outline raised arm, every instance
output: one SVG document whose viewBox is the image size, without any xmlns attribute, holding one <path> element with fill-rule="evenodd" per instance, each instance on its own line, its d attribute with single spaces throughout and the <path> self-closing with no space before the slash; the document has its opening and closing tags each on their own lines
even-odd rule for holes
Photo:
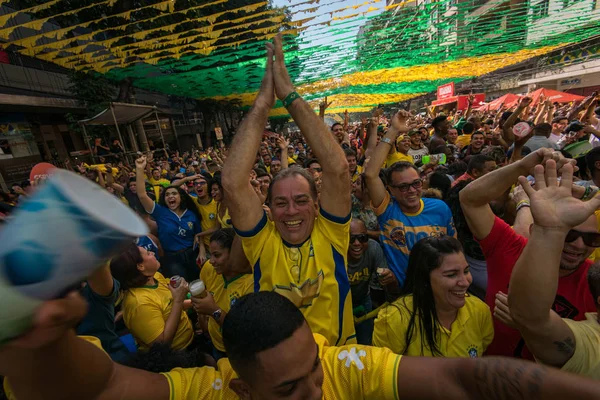
<svg viewBox="0 0 600 400">
<path fill-rule="evenodd" d="M 594 111 L 596 107 L 597 107 L 599 103 L 598 100 L 594 99 L 589 105 L 583 118 L 582 119 L 582 123 L 596 126 L 597 122 L 598 124 L 598 120 L 594 115 Z"/>
<path fill-rule="evenodd" d="M 517 119 L 527 107 L 528 107 L 532 100 L 530 97 L 524 96 L 520 101 L 516 109 L 504 123 L 502 130 L 503 130 L 503 136 L 505 140 L 508 144 L 512 144 L 515 139 L 512 128 L 515 123 Z"/>
<path fill-rule="evenodd" d="M 107 262 L 104 266 L 98 269 L 91 274 L 87 279 L 87 283 L 93 292 L 101 296 L 106 297 L 110 295 L 113 291 L 114 287 L 114 283 L 113 278 L 110 271 L 110 264 Z"/>
<path fill-rule="evenodd" d="M 338 145 L 329 129 L 325 124 L 315 113 L 309 104 L 303 98 L 298 98 L 288 105 L 288 110 L 303 134 L 308 144 L 312 149 L 322 168 L 322 188 L 320 196 L 320 207 L 331 215 L 344 218 L 350 214 L 351 206 L 351 183 L 348 164 L 342 148 Z M 275 52 L 274 74 L 275 90 L 278 98 L 282 101 L 295 91 L 285 65 L 281 34 L 274 38 Z"/>
<path fill-rule="evenodd" d="M 222 183 L 233 225 L 241 231 L 249 231 L 255 228 L 263 216 L 262 203 L 256 195 L 248 179 L 248 174 L 252 169 L 261 141 L 270 110 L 274 104 L 273 65 L 273 47 L 268 43 L 266 70 L 260 89 L 251 109 L 239 126 L 231 147 L 230 153 L 236 156 L 227 158 L 223 166 Z"/>
<path fill-rule="evenodd" d="M 365 145 L 364 157 L 367 158 L 371 156 L 376 147 L 377 143 L 377 129 L 379 122 L 379 120 L 382 110 L 378 108 L 373 112 L 373 114 L 366 126 Z"/>
<path fill-rule="evenodd" d="M 145 182 L 144 173 L 147 163 L 145 156 L 142 156 L 136 160 L 136 192 L 139 199 L 144 209 L 147 213 L 151 213 L 155 207 L 154 202 L 148 195 L 146 191 L 146 187 Z"/>
<path fill-rule="evenodd" d="M 403 399 L 423 400 L 428 399 L 447 400 L 451 399 L 470 400 L 480 399 L 491 400 L 561 400 L 567 398 L 573 398 L 589 400 L 600 398 L 600 385 L 592 380 L 538 365 L 531 362 L 506 358 L 487 357 L 472 359 L 466 358 L 408 357 L 401 358 L 398 370 L 398 398 Z"/>
<path fill-rule="evenodd" d="M 386 189 L 384 184 L 379 175 L 381 168 L 385 161 L 390 149 L 395 147 L 396 139 L 400 133 L 408 132 L 409 128 L 407 123 L 410 115 L 407 111 L 401 110 L 392 118 L 390 127 L 373 152 L 365 170 L 364 175 L 371 200 L 374 207 L 379 207 L 385 199 L 386 193 Z"/>
<path fill-rule="evenodd" d="M 289 166 L 287 152 L 288 147 L 290 143 L 289 139 L 284 138 L 282 134 L 277 137 L 277 142 L 279 147 L 281 151 L 280 159 L 281 165 L 281 170 L 287 169 Z"/>
<path fill-rule="evenodd" d="M 496 170 L 473 181 L 460 192 L 460 203 L 469 226 L 475 238 L 482 240 L 489 235 L 493 226 L 495 218 L 493 213 L 489 205 L 490 202 L 499 198 L 515 183 L 520 175 L 528 175 L 531 170 L 538 164 L 546 161 L 552 157 L 559 162 L 560 167 L 567 162 L 575 163 L 575 161 L 564 159 L 560 153 L 546 148 L 541 148 L 518 161 Z"/>
<path fill-rule="evenodd" d="M 573 168 L 570 164 L 563 166 L 560 184 L 557 186 L 557 173 L 555 160 L 548 160 L 545 168 L 541 165 L 535 166 L 535 190 L 530 186 L 524 176 L 518 179 L 530 198 L 531 211 L 535 222 L 528 242 L 513 270 L 509 287 L 509 305 L 511 314 L 528 346 L 536 358 L 544 363 L 561 368 L 572 356 L 576 345 L 573 333 L 569 327 L 552 309 L 558 286 L 561 254 L 566 236 L 569 230 L 587 220 L 600 205 L 600 196 L 584 202 L 573 197 L 572 191 Z"/>
</svg>

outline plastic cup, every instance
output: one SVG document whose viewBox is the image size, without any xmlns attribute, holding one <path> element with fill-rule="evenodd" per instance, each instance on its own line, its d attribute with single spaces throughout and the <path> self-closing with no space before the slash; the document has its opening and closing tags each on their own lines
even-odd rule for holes
<svg viewBox="0 0 600 400">
<path fill-rule="evenodd" d="M 74 173 L 64 170 L 56 170 L 53 176 L 19 207 L 0 232 L 0 299 L 2 303 L 0 310 L 0 343 L 21 334 L 31 326 L 31 320 L 36 308 L 45 300 L 56 298 L 68 288 L 82 280 L 139 236 L 147 235 L 148 229 L 142 219 L 115 197 L 96 184 Z"/>
<path fill-rule="evenodd" d="M 190 294 L 194 297 L 203 298 L 207 296 L 206 287 L 203 281 L 198 279 L 193 281 L 189 284 L 189 288 Z"/>
<path fill-rule="evenodd" d="M 513 134 L 518 137 L 523 137 L 527 136 L 530 132 L 532 128 L 531 127 L 527 122 L 519 122 L 513 126 Z"/>
</svg>

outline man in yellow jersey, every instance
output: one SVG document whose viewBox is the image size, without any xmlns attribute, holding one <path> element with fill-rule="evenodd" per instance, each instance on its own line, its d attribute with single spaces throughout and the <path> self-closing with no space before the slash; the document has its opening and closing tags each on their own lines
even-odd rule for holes
<svg viewBox="0 0 600 400">
<path fill-rule="evenodd" d="M 232 307 L 223 324 L 223 336 L 229 359 L 220 359 L 218 367 L 176 368 L 167 373 L 158 374 L 126 367 L 113 362 L 103 350 L 77 337 L 69 327 L 85 314 L 85 305 L 78 295 L 44 303 L 35 316 L 35 326 L 27 335 L 0 347 L 0 375 L 6 376 L 18 400 L 96 399 L 101 400 L 227 400 L 231 399 L 382 400 L 416 399 L 449 400 L 524 400 L 569 399 L 588 400 L 600 398 L 600 386 L 595 381 L 525 361 L 505 358 L 464 358 L 412 357 L 393 354 L 389 349 L 357 345 L 330 347 L 325 338 L 312 332 L 301 312 L 285 298 L 273 292 L 260 292 L 244 296 Z"/>
<path fill-rule="evenodd" d="M 269 60 L 266 74 L 253 107 L 239 127 L 229 153 L 236 155 L 227 159 L 223 168 L 222 181 L 233 225 L 242 240 L 244 251 L 254 274 L 254 291 L 264 290 L 277 292 L 287 297 L 302 311 L 313 331 L 322 335 L 333 345 L 356 343 L 349 282 L 346 270 L 351 205 L 348 163 L 343 151 L 324 123 L 295 91 L 286 68 L 280 39 L 275 39 L 275 60 Z M 283 170 L 275 176 L 268 190 L 267 200 L 273 220 L 268 218 L 248 179 L 248 174 L 253 165 L 270 109 L 274 104 L 274 92 L 284 103 L 318 159 L 322 169 L 322 188 L 318 202 L 317 188 L 313 179 L 305 170 L 293 167 Z"/>
</svg>

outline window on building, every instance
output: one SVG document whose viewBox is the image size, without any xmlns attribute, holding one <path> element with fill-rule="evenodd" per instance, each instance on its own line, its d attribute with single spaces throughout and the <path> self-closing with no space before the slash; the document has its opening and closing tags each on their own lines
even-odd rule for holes
<svg viewBox="0 0 600 400">
<path fill-rule="evenodd" d="M 544 18 L 548 16 L 549 4 L 549 0 L 541 0 L 541 1 L 537 3 L 532 5 L 532 16 L 533 20 L 536 20 Z"/>
</svg>

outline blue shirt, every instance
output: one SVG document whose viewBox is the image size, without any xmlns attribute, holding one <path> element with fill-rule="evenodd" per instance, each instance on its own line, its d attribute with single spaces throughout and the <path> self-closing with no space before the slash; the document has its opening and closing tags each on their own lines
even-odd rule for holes
<svg viewBox="0 0 600 400">
<path fill-rule="evenodd" d="M 151 238 L 147 236 L 142 236 L 144 237 L 139 237 L 136 241 L 137 246 L 141 247 L 149 251 L 154 253 L 157 258 L 158 256 L 158 247 Z"/>
<path fill-rule="evenodd" d="M 199 220 L 195 214 L 189 210 L 185 210 L 181 217 L 168 208 L 155 203 L 152 212 L 149 214 L 156 220 L 158 227 L 158 236 L 165 252 L 176 252 L 193 247 L 194 236 L 201 232 L 201 225 Z"/>
<path fill-rule="evenodd" d="M 110 355 L 113 360 L 121 363 L 125 362 L 130 354 L 126 347 L 117 334 L 114 321 L 115 315 L 115 303 L 119 295 L 120 283 L 113 278 L 113 289 L 110 295 L 106 296 L 102 296 L 94 292 L 88 284 L 81 290 L 81 294 L 86 300 L 89 306 L 87 314 L 78 326 L 76 330 L 78 335 L 85 335 L 97 337 L 101 341 L 103 349 Z"/>
<path fill-rule="evenodd" d="M 417 213 L 411 214 L 402 212 L 398 203 L 387 193 L 383 203 L 374 211 L 377 215 L 381 231 L 380 239 L 389 267 L 394 273 L 400 285 L 404 285 L 410 252 L 417 241 L 430 236 L 440 236 L 445 235 L 456 236 L 451 210 L 442 200 L 427 198 L 421 199 L 421 207 Z"/>
</svg>

